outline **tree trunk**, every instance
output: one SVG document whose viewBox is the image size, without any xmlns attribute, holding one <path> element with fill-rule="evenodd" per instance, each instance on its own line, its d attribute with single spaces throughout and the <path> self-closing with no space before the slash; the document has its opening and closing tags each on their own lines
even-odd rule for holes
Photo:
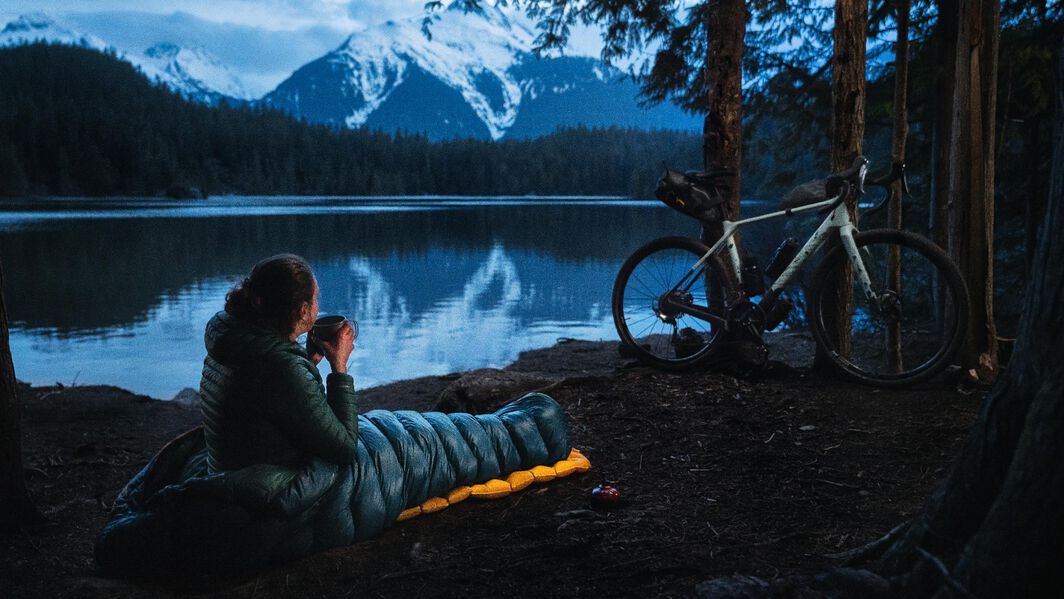
<svg viewBox="0 0 1064 599">
<path fill-rule="evenodd" d="M 932 158 L 933 162 L 932 179 L 932 203 L 929 210 L 929 228 L 933 241 L 943 249 L 950 248 L 949 213 L 949 190 L 950 156 L 952 129 L 952 110 L 956 79 L 955 74 L 957 23 L 955 17 L 957 10 L 957 0 L 938 0 L 938 17 L 934 32 L 934 56 L 939 67 L 936 72 L 939 83 L 934 94 Z M 945 304 L 942 300 L 946 291 L 944 283 L 937 280 L 936 274 L 934 297 L 937 323 L 943 324 Z"/>
<path fill-rule="evenodd" d="M 704 122 L 703 138 L 704 168 L 706 172 L 720 173 L 719 184 L 726 201 L 726 213 L 731 221 L 740 217 L 740 171 L 742 148 L 742 62 L 747 14 L 743 0 L 721 0 L 710 7 L 707 27 L 709 36 L 706 60 L 707 98 L 707 112 Z"/>
<path fill-rule="evenodd" d="M 1051 96 L 1052 109 L 1050 113 L 1053 119 L 1052 126 L 1053 133 L 1051 142 L 1053 151 L 1050 166 L 1050 175 L 1047 198 L 1059 197 L 1064 194 L 1064 38 L 1057 52 L 1053 77 L 1053 92 Z M 1031 197 L 1026 204 L 1026 214 L 1025 251 L 1027 279 L 1029 280 L 1034 269 L 1033 260 L 1038 241 L 1037 234 L 1042 218 L 1042 203 Z"/>
<path fill-rule="evenodd" d="M 866 43 L 868 23 L 868 0 L 836 0 L 835 7 L 834 49 L 832 59 L 832 134 L 831 171 L 838 172 L 850 167 L 855 157 L 862 153 L 865 120 L 866 76 Z M 847 264 L 832 277 L 833 284 L 828 286 L 836 291 L 825 295 L 823 305 L 826 333 L 833 338 L 835 346 L 843 356 L 849 354 L 850 313 L 854 310 L 851 267 Z M 813 368 L 830 371 L 834 366 L 824 351 L 818 346 Z M 856 198 L 852 198 L 849 209 L 856 224 Z"/>
<path fill-rule="evenodd" d="M 908 128 L 907 94 L 909 41 L 908 39 L 910 0 L 897 0 L 897 37 L 895 54 L 894 119 L 892 138 L 892 147 L 891 156 L 892 162 L 904 163 L 905 159 Z M 889 361 L 895 372 L 900 372 L 904 366 L 902 362 L 900 322 L 889 324 L 887 346 Z M 900 180 L 893 183 L 891 191 L 893 199 L 888 207 L 888 227 L 902 229 L 903 184 Z M 891 246 L 888 265 L 889 273 L 889 287 L 898 293 L 898 297 L 905 297 L 901 287 L 900 247 Z"/>
<path fill-rule="evenodd" d="M 8 321 L 3 294 L 3 272 L 0 264 L 0 531 L 40 523 L 43 519 L 32 502 L 25 484 L 20 439 L 18 400 L 18 393 L 9 341 Z"/>
<path fill-rule="evenodd" d="M 741 185 L 740 172 L 742 149 L 742 62 L 747 14 L 743 0 L 720 0 L 709 7 L 707 28 L 708 38 L 706 61 L 707 105 L 703 134 L 704 170 L 708 173 L 716 173 L 718 189 L 724 196 L 726 218 L 736 221 L 740 216 L 740 201 Z M 702 227 L 701 240 L 711 244 L 719 238 L 721 231 L 719 224 Z M 716 288 L 712 282 L 708 281 L 707 290 Z M 734 238 L 738 244 L 738 234 Z M 707 277 L 715 276 L 707 273 Z"/>
<path fill-rule="evenodd" d="M 997 370 L 997 336 L 993 318 L 993 258 L 996 83 L 1000 6 L 996 0 L 961 2 L 958 13 L 957 55 L 955 66 L 956 91 L 952 109 L 953 120 L 949 185 L 951 242 L 950 253 L 959 266 L 969 290 L 972 302 L 966 336 L 961 352 L 961 362 L 964 369 L 974 371 L 981 380 L 993 380 Z"/>
</svg>

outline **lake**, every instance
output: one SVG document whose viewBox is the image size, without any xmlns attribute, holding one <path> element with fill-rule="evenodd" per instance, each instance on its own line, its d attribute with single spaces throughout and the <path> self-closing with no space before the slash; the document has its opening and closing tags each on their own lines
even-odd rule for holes
<svg viewBox="0 0 1064 599">
<path fill-rule="evenodd" d="M 609 302 L 613 280 L 622 261 L 640 245 L 661 235 L 698 235 L 698 224 L 656 202 L 601 198 L 361 198 L 224 197 L 197 201 L 146 199 L 8 201 L 0 205 L 0 247 L 16 377 L 34 384 L 110 384 L 166 400 L 185 387 L 198 387 L 204 351 L 202 335 L 207 320 L 223 307 L 225 294 L 262 257 L 289 251 L 306 257 L 319 277 L 321 313 L 343 313 L 358 320 L 360 331 L 350 369 L 362 389 L 400 379 L 508 364 L 522 351 L 554 344 L 559 338 L 616 339 Z M 748 234 L 746 244 L 765 261 L 780 238 L 778 224 L 761 244 Z M 749 214 L 758 212 L 756 202 L 743 209 Z"/>
</svg>

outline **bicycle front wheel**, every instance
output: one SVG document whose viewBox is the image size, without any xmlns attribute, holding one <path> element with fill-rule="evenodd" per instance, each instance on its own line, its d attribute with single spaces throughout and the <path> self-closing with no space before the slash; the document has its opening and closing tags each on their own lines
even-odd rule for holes
<svg viewBox="0 0 1064 599">
<path fill-rule="evenodd" d="M 958 268 L 938 246 L 925 238 L 906 231 L 882 229 L 854 234 L 858 253 L 870 280 L 873 297 L 869 298 L 858 282 L 849 258 L 841 246 L 830 251 L 816 273 L 810 294 L 808 319 L 815 339 L 844 377 L 866 384 L 888 387 L 900 387 L 928 380 L 946 368 L 961 346 L 969 309 L 969 296 Z M 838 290 L 852 284 L 852 303 L 839 310 Z"/>
<path fill-rule="evenodd" d="M 621 339 L 641 361 L 663 369 L 676 370 L 692 367 L 707 355 L 720 327 L 669 307 L 663 300 L 666 294 L 672 290 L 708 250 L 707 246 L 694 239 L 683 237 L 668 237 L 653 241 L 639 248 L 622 265 L 613 288 L 612 303 L 614 323 Z M 704 271 L 695 277 L 692 284 L 677 293 L 677 300 L 709 309 L 711 298 L 721 298 L 721 293 L 707 293 L 707 287 L 720 287 L 717 282 L 708 282 Z"/>
</svg>

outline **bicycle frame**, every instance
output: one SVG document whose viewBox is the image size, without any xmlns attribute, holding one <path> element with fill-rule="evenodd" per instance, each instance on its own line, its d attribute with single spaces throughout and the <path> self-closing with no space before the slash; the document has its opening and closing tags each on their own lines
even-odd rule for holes
<svg viewBox="0 0 1064 599">
<path fill-rule="evenodd" d="M 701 307 L 675 301 L 677 292 L 687 292 L 703 273 L 707 261 L 723 250 L 727 251 L 729 265 L 735 281 L 742 282 L 742 265 L 738 250 L 733 240 L 735 234 L 743 225 L 828 208 L 838 200 L 838 196 L 820 202 L 736 221 L 722 221 L 723 231 L 721 236 L 672 289 L 661 298 L 671 307 L 702 320 L 726 324 L 726 319 Z M 837 230 L 843 247 L 853 266 L 855 274 L 863 292 L 870 302 L 876 302 L 878 298 L 873 290 L 870 278 L 862 261 L 853 235 L 856 230 L 845 203 L 841 203 L 828 215 L 763 296 L 761 304 L 768 305 L 772 303 L 809 258 L 819 250 L 830 237 L 833 231 Z M 745 299 L 745 291 L 741 297 Z"/>
</svg>

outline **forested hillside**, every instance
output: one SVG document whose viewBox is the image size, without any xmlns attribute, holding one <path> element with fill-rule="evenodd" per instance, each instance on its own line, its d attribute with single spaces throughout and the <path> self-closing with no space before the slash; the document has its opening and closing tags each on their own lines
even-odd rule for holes
<svg viewBox="0 0 1064 599">
<path fill-rule="evenodd" d="M 688 168 L 700 164 L 700 136 L 691 133 L 610 129 L 568 129 L 533 140 L 495 142 L 465 139 L 434 144 L 424 137 L 354 130 L 343 131 L 302 123 L 274 110 L 221 106 L 214 108 L 188 102 L 163 87 L 153 85 L 129 64 L 92 50 L 39 44 L 0 50 L 0 195 L 155 195 L 174 185 L 198 187 L 209 193 L 378 195 L 385 194 L 570 194 L 648 196 L 659 173 L 662 160 Z"/>
</svg>

